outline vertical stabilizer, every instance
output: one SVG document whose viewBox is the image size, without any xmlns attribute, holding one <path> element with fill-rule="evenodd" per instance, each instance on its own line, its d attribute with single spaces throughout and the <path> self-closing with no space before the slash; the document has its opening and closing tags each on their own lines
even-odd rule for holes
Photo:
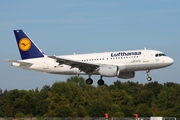
<svg viewBox="0 0 180 120">
<path fill-rule="evenodd" d="M 14 30 L 14 32 L 16 39 L 20 54 L 22 59 L 28 59 L 33 58 L 44 57 L 43 53 L 38 47 L 27 35 L 23 30 Z"/>
</svg>

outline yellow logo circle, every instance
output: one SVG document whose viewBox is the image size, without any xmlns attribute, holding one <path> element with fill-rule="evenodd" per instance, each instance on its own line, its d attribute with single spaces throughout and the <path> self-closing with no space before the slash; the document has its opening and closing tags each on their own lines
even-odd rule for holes
<svg viewBox="0 0 180 120">
<path fill-rule="evenodd" d="M 27 38 L 22 38 L 19 42 L 19 48 L 23 51 L 28 51 L 30 49 L 31 45 L 31 41 Z"/>
</svg>

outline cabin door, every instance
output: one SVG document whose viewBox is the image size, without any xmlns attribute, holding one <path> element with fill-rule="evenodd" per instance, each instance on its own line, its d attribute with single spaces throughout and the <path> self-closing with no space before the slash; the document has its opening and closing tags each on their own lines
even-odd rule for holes
<svg viewBox="0 0 180 120">
<path fill-rule="evenodd" d="M 143 62 L 149 62 L 149 51 L 146 51 L 146 49 L 143 53 Z"/>
</svg>

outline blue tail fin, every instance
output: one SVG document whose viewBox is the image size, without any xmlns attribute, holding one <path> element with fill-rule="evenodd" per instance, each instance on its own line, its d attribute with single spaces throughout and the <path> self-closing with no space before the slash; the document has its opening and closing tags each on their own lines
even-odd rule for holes
<svg viewBox="0 0 180 120">
<path fill-rule="evenodd" d="M 16 39 L 17 43 L 20 53 L 22 59 L 36 58 L 40 57 L 44 57 L 43 53 L 36 45 L 26 34 L 23 30 L 14 30 L 14 32 Z"/>
</svg>

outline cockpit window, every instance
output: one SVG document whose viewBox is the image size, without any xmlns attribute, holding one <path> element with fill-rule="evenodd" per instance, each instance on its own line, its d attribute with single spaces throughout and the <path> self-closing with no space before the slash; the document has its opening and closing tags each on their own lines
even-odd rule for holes
<svg viewBox="0 0 180 120">
<path fill-rule="evenodd" d="M 155 58 L 156 57 L 166 56 L 166 55 L 162 53 L 157 53 L 159 54 L 155 54 Z"/>
</svg>

